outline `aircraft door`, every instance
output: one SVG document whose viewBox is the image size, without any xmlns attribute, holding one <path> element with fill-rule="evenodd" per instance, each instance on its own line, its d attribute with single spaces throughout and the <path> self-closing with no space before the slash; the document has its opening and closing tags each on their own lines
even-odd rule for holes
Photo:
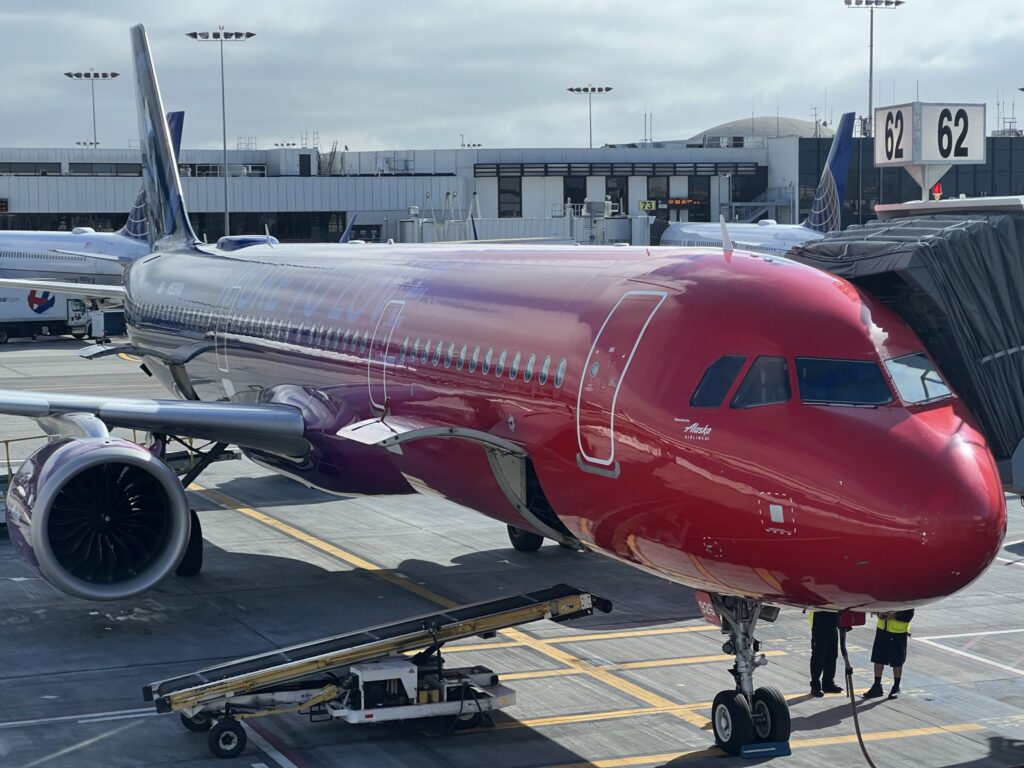
<svg viewBox="0 0 1024 768">
<path fill-rule="evenodd" d="M 240 286 L 234 286 L 230 290 L 221 308 L 215 330 L 215 345 L 217 368 L 222 372 L 228 373 L 227 341 L 226 336 L 230 323 L 230 319 L 241 290 Z"/>
<path fill-rule="evenodd" d="M 636 349 L 650 321 L 667 296 L 665 291 L 630 291 L 622 296 L 610 312 L 599 330 L 582 371 L 577 406 L 578 463 L 581 469 L 617 475 L 618 468 L 615 459 L 615 408 L 620 389 Z"/>
<path fill-rule="evenodd" d="M 368 387 L 371 406 L 380 410 L 384 410 L 387 397 L 386 367 L 395 365 L 396 353 L 392 343 L 392 336 L 404 306 L 404 301 L 395 300 L 387 302 L 376 325 L 370 347 L 368 358 Z"/>
</svg>

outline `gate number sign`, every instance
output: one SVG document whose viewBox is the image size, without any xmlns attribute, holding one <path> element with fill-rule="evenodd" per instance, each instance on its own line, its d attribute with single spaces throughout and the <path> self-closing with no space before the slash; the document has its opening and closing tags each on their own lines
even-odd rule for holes
<svg viewBox="0 0 1024 768">
<path fill-rule="evenodd" d="M 874 122 L 875 131 L 874 160 L 876 166 L 895 166 L 939 164 L 944 165 L 986 162 L 985 104 L 938 104 L 914 102 L 906 104 L 875 109 Z"/>
</svg>

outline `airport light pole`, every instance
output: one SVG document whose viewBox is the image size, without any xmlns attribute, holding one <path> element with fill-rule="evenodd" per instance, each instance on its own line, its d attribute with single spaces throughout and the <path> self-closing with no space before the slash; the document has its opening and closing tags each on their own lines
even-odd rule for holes
<svg viewBox="0 0 1024 768">
<path fill-rule="evenodd" d="M 565 90 L 574 93 L 581 94 L 585 93 L 588 97 L 588 115 L 589 137 L 589 146 L 593 149 L 592 126 L 592 97 L 594 93 L 601 94 L 609 92 L 614 88 L 605 86 L 596 87 L 589 83 L 585 86 L 579 87 L 570 87 Z"/>
<path fill-rule="evenodd" d="M 224 235 L 230 235 L 229 224 L 228 181 L 229 176 L 227 154 L 226 127 L 226 105 L 224 71 L 224 60 L 223 45 L 224 41 L 233 42 L 243 42 L 256 35 L 251 32 L 224 32 L 224 25 L 219 25 L 217 31 L 191 32 L 185 34 L 194 40 L 201 42 L 218 42 L 220 46 L 220 67 L 222 102 L 223 173 L 224 177 Z"/>
<path fill-rule="evenodd" d="M 97 138 L 96 121 L 95 90 L 95 84 L 96 80 L 101 80 L 108 81 L 118 77 L 120 73 L 114 72 L 97 72 L 94 68 L 90 67 L 88 71 L 82 72 L 65 72 L 64 75 L 70 79 L 77 80 L 88 80 L 91 87 L 93 138 L 91 146 L 96 149 L 99 143 Z"/>
<path fill-rule="evenodd" d="M 848 9 L 868 9 L 870 13 L 869 34 L 869 95 L 868 110 L 866 118 L 862 124 L 862 136 L 871 136 L 873 132 L 873 17 L 874 9 L 894 9 L 904 4 L 906 0 L 843 0 Z"/>
</svg>

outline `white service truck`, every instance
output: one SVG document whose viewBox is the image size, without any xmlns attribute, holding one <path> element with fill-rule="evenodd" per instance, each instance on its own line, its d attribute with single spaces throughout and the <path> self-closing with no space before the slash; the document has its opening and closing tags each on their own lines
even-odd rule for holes
<svg viewBox="0 0 1024 768">
<path fill-rule="evenodd" d="M 56 292 L 39 289 L 0 290 L 0 345 L 15 337 L 57 336 L 69 334 L 77 338 L 85 338 L 89 327 L 89 312 L 85 301 Z"/>
</svg>

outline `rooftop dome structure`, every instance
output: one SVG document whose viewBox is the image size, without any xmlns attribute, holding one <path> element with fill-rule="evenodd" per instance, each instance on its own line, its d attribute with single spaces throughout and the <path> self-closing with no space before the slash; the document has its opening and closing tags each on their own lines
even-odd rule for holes
<svg viewBox="0 0 1024 768">
<path fill-rule="evenodd" d="M 803 138 L 830 138 L 834 136 L 834 129 L 825 123 L 820 123 L 816 126 L 813 121 L 787 117 L 765 116 L 739 119 L 718 125 L 701 132 L 689 139 L 689 143 L 707 143 L 718 137 L 789 137 L 793 136 Z"/>
</svg>

